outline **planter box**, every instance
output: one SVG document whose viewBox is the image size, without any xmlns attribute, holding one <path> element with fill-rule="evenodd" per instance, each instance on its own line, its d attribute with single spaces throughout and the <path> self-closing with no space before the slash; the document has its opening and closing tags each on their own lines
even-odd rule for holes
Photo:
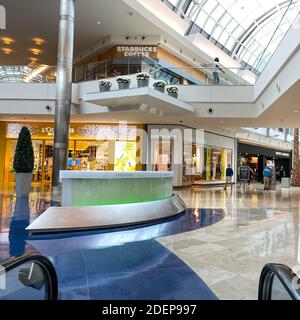
<svg viewBox="0 0 300 320">
<path fill-rule="evenodd" d="M 170 93 L 172 92 L 168 93 L 168 95 L 174 97 L 174 98 L 178 98 L 178 93 Z"/>
<path fill-rule="evenodd" d="M 130 83 L 118 83 L 119 90 L 128 89 L 130 88 Z"/>
<path fill-rule="evenodd" d="M 145 80 L 137 79 L 137 84 L 139 88 L 142 87 L 148 87 L 149 85 L 149 80 Z"/>
<path fill-rule="evenodd" d="M 28 197 L 29 193 L 30 193 L 30 189 L 33 176 L 33 174 L 31 173 L 16 173 L 16 193 L 17 197 Z"/>
<path fill-rule="evenodd" d="M 99 85 L 100 92 L 107 92 L 111 90 L 111 87 L 109 86 L 103 86 Z"/>
<path fill-rule="evenodd" d="M 165 87 L 154 87 L 154 89 L 160 92 L 165 93 Z"/>
</svg>

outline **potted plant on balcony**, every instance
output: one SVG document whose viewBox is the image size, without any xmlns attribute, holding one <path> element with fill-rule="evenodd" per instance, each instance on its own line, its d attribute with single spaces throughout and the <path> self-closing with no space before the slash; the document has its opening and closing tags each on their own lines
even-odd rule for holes
<svg viewBox="0 0 300 320">
<path fill-rule="evenodd" d="M 112 86 L 112 82 L 108 80 L 104 79 L 103 79 L 99 81 L 99 86 L 100 92 L 105 92 L 110 91 L 110 90 Z"/>
<path fill-rule="evenodd" d="M 179 90 L 178 86 L 172 85 L 170 86 L 168 86 L 167 89 L 168 95 L 169 95 L 175 98 L 178 98 L 178 94 Z"/>
<path fill-rule="evenodd" d="M 117 82 L 119 87 L 119 90 L 125 89 L 129 89 L 130 87 L 131 79 L 129 77 L 123 76 L 118 76 L 116 79 Z"/>
<path fill-rule="evenodd" d="M 157 90 L 163 93 L 165 92 L 165 88 L 167 84 L 164 80 L 158 80 L 153 83 L 153 87 Z"/>
<path fill-rule="evenodd" d="M 14 159 L 13 166 L 15 172 L 16 178 L 16 191 L 17 197 L 28 197 L 32 180 L 33 175 L 34 163 L 34 155 L 31 137 L 30 131 L 27 127 L 23 127 L 20 132 L 18 138 Z"/>
<path fill-rule="evenodd" d="M 149 73 L 141 72 L 142 73 L 138 73 L 136 77 L 138 86 L 139 88 L 141 87 L 145 87 L 149 86 L 150 79 L 151 77 Z"/>
</svg>

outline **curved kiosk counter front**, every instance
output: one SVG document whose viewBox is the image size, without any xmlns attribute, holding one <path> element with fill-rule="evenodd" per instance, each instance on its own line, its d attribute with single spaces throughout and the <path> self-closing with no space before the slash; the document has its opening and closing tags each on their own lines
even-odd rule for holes
<svg viewBox="0 0 300 320">
<path fill-rule="evenodd" d="M 173 172 L 152 172 L 148 171 L 134 172 L 87 171 L 61 171 L 60 175 L 62 182 L 62 207 L 52 207 L 47 210 L 30 225 L 26 229 L 31 233 L 42 233 L 98 229 L 120 227 L 148 223 L 172 217 L 185 211 L 186 207 L 184 203 L 178 196 L 173 194 Z"/>
</svg>

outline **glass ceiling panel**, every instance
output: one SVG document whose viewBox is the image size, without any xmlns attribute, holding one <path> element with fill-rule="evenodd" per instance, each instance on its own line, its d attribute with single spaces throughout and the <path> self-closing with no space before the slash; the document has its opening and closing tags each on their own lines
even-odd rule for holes
<svg viewBox="0 0 300 320">
<path fill-rule="evenodd" d="M 213 39 L 219 42 L 219 45 L 231 53 L 232 56 L 239 61 L 254 67 L 253 63 L 258 62 L 256 58 L 264 52 L 264 61 L 266 56 L 270 57 L 299 13 L 300 11 L 300 0 L 201 0 L 197 1 L 182 0 L 190 3 L 185 14 L 186 17 L 193 22 L 202 30 Z M 180 4 L 178 0 L 168 1 L 175 5 Z"/>
</svg>

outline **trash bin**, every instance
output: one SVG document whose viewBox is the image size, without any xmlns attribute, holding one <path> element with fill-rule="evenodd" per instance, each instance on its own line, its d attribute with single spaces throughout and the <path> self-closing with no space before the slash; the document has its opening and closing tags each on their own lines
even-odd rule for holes
<svg viewBox="0 0 300 320">
<path fill-rule="evenodd" d="M 290 188 L 290 178 L 282 178 L 281 183 L 281 187 L 284 188 Z"/>
</svg>

